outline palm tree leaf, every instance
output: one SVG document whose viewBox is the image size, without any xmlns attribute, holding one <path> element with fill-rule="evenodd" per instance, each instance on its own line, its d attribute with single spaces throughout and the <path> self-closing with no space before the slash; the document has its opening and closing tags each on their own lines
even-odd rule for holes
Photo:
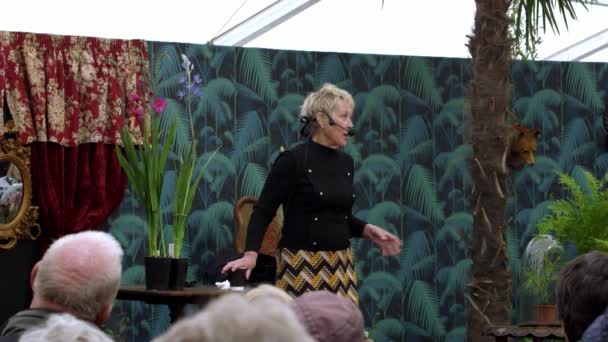
<svg viewBox="0 0 608 342">
<path fill-rule="evenodd" d="M 303 95 L 290 93 L 284 96 L 279 100 L 277 105 L 274 110 L 270 113 L 269 118 L 270 124 L 275 123 L 284 122 L 292 126 L 296 121 L 298 112 L 300 107 L 304 100 Z"/>
<path fill-rule="evenodd" d="M 432 152 L 432 150 L 424 149 L 423 151 L 416 149 L 422 144 L 430 142 L 432 148 L 432 140 L 430 140 L 430 136 L 426 121 L 424 119 L 421 115 L 415 115 L 408 118 L 403 128 L 401 129 L 399 143 L 399 152 L 396 157 L 400 164 L 408 166 L 417 162 L 419 158 L 428 152 Z"/>
<path fill-rule="evenodd" d="M 240 195 L 243 196 L 249 195 L 250 196 L 259 196 L 264 185 L 265 180 L 267 176 L 265 168 L 255 163 L 248 163 L 245 169 L 241 184 Z"/>
<path fill-rule="evenodd" d="M 525 113 L 522 120 L 523 124 L 533 127 L 540 127 L 543 134 L 548 135 L 559 126 L 559 119 L 556 113 L 549 108 L 552 106 L 560 106 L 563 97 L 556 91 L 552 89 L 542 89 L 533 95 L 526 103 L 525 108 L 517 108 L 518 102 L 523 100 L 523 97 L 517 100 L 515 106 L 516 110 L 521 113 Z"/>
<path fill-rule="evenodd" d="M 410 318 L 410 320 L 430 333 L 430 335 L 437 339 L 445 334 L 445 329 L 442 321 L 439 315 L 439 305 L 437 297 L 432 288 L 428 283 L 420 280 L 415 280 L 410 288 L 407 301 L 407 312 Z"/>
<path fill-rule="evenodd" d="M 160 205 L 163 215 L 167 215 L 172 216 L 174 207 L 174 198 L 176 182 L 176 172 L 172 170 L 165 172 L 161 194 L 161 201 Z"/>
<path fill-rule="evenodd" d="M 177 120 L 177 128 L 175 138 L 175 146 L 178 153 L 182 154 L 184 149 L 192 144 L 192 138 L 190 122 L 190 116 L 183 103 L 172 99 L 166 99 L 167 106 L 162 115 L 161 114 L 160 127 L 159 131 L 166 132 L 170 131 L 170 126 L 174 121 L 172 120 Z"/>
<path fill-rule="evenodd" d="M 168 329 L 170 325 L 170 313 L 168 305 L 151 305 L 152 310 L 151 313 L 152 317 L 150 322 L 151 328 L 150 334 L 153 336 L 157 336 L 160 335 Z"/>
<path fill-rule="evenodd" d="M 399 277 L 404 283 L 408 283 L 415 279 L 419 278 L 420 273 L 414 270 L 414 268 L 417 262 L 426 258 L 432 253 L 431 245 L 425 232 L 421 230 L 417 230 L 409 235 L 401 252 L 400 259 L 400 266 Z"/>
<path fill-rule="evenodd" d="M 404 80 L 406 88 L 412 91 L 424 101 L 424 103 L 432 108 L 439 108 L 442 104 L 441 96 L 435 82 L 432 64 L 429 59 L 422 57 L 410 56 L 405 59 L 405 63 L 402 68 L 401 75 L 401 79 Z"/>
<path fill-rule="evenodd" d="M 523 34 L 525 41 L 525 46 L 529 49 L 533 40 L 536 36 L 540 27 L 542 27 L 544 33 L 549 26 L 554 32 L 559 33 L 559 26 L 556 17 L 556 11 L 561 15 L 565 26 L 568 27 L 568 19 L 576 20 L 577 18 L 573 5 L 576 2 L 581 3 L 586 10 L 586 0 L 520 0 L 514 3 L 516 7 L 515 12 L 515 27 L 522 27 L 522 17 L 524 21 L 523 30 L 515 30 L 516 34 L 515 39 L 518 42 Z"/>
<path fill-rule="evenodd" d="M 435 236 L 435 241 L 445 241 L 449 235 L 454 241 L 458 241 L 462 240 L 461 234 L 463 233 L 467 235 L 472 231 L 473 221 L 472 215 L 468 212 L 461 211 L 459 212 L 454 212 L 447 217 L 444 222 L 442 227 L 438 230 Z"/>
<path fill-rule="evenodd" d="M 182 70 L 180 53 L 174 44 L 163 44 L 157 52 L 152 52 L 152 62 L 151 69 L 153 73 L 153 79 L 160 81 L 175 88 L 172 92 L 165 92 L 164 96 L 169 97 L 176 93 L 177 86 L 178 82 L 166 82 L 166 80 L 181 76 Z M 158 94 L 160 89 L 155 89 Z"/>
<path fill-rule="evenodd" d="M 339 54 L 331 54 L 323 58 L 322 58 L 319 66 L 318 73 L 315 74 L 315 82 L 314 86 L 317 87 L 324 83 L 331 83 L 336 84 L 346 79 L 347 77 L 346 69 L 342 60 Z"/>
<path fill-rule="evenodd" d="M 426 216 L 430 217 L 433 222 L 438 222 L 444 219 L 443 208 L 439 202 L 437 196 L 437 187 L 431 172 L 421 165 L 415 164 L 410 170 L 404 191 L 406 198 L 411 206 L 417 209 Z"/>
<path fill-rule="evenodd" d="M 460 177 L 465 185 L 471 184 L 470 161 L 473 155 L 473 150 L 471 144 L 463 144 L 456 147 L 452 152 L 443 152 L 439 153 L 435 161 L 438 166 L 442 168 L 443 160 L 441 159 L 445 159 L 445 168 L 439 183 L 439 188 L 443 188 L 450 180 L 454 180 Z"/>
<path fill-rule="evenodd" d="M 260 95 L 268 105 L 272 105 L 277 101 L 277 92 L 276 87 L 272 80 L 271 63 L 268 53 L 265 50 L 249 48 L 250 49 L 241 49 L 242 53 L 240 61 L 240 66 L 239 73 L 245 85 L 246 85 Z"/>
<path fill-rule="evenodd" d="M 520 240 L 517 231 L 514 226 L 510 226 L 512 227 L 508 227 L 506 234 L 507 238 L 507 251 L 509 262 L 513 277 L 514 284 L 519 284 L 521 273 L 521 254 L 519 250 L 520 246 Z"/>
<path fill-rule="evenodd" d="M 469 272 L 471 265 L 471 261 L 469 258 L 465 258 L 458 261 L 454 266 L 448 266 L 444 267 L 441 271 L 445 269 L 448 273 L 447 280 L 445 284 L 443 284 L 444 288 L 443 292 L 441 296 L 440 303 L 443 304 L 446 299 L 450 296 L 454 297 L 458 294 L 464 293 L 464 287 L 468 278 Z"/>
<path fill-rule="evenodd" d="M 399 168 L 394 160 L 382 154 L 372 154 L 363 161 L 361 166 L 355 174 L 354 181 L 357 185 L 367 180 L 369 184 L 374 186 L 377 192 L 384 194 L 386 191 L 393 177 L 399 174 Z"/>
<path fill-rule="evenodd" d="M 432 124 L 436 127 L 440 127 L 448 124 L 454 127 L 460 127 L 463 120 L 464 114 L 464 109 L 465 101 L 463 97 L 451 99 L 442 106 L 441 110 L 438 115 L 434 119 Z"/>
<path fill-rule="evenodd" d="M 531 237 L 536 235 L 538 231 L 536 227 L 546 215 L 550 213 L 549 207 L 550 201 L 544 201 L 539 203 L 533 208 L 528 208 L 521 210 L 517 213 L 515 217 L 515 221 L 519 224 L 525 225 L 526 229 L 523 234 L 521 234 L 520 240 L 522 244 L 527 242 Z"/>
<path fill-rule="evenodd" d="M 569 121 L 566 125 L 563 136 L 561 139 L 561 148 L 558 160 L 561 170 L 567 171 L 572 169 L 575 164 L 581 164 L 584 156 L 591 146 L 592 142 L 591 135 L 587 126 L 583 118 L 575 117 Z"/>
<path fill-rule="evenodd" d="M 370 337 L 375 341 L 380 341 L 380 335 L 387 338 L 391 338 L 400 340 L 402 336 L 405 332 L 402 322 L 397 319 L 393 318 L 384 318 L 374 324 L 373 330 L 371 332 Z"/>
<path fill-rule="evenodd" d="M 121 278 L 121 284 L 128 285 L 143 284 L 145 280 L 145 271 L 143 265 L 135 265 L 123 271 Z"/>
<path fill-rule="evenodd" d="M 606 174 L 608 171 L 608 153 L 603 153 L 597 157 L 593 165 L 594 169 L 599 170 L 599 174 Z"/>
<path fill-rule="evenodd" d="M 220 201 L 212 204 L 206 209 L 207 214 L 215 220 L 219 222 L 230 224 L 230 223 L 234 223 L 234 210 L 233 212 L 234 207 L 231 203 L 224 201 Z"/>
<path fill-rule="evenodd" d="M 372 223 L 386 228 L 389 224 L 388 223 L 399 219 L 401 214 L 400 206 L 396 203 L 391 201 L 384 201 L 374 205 L 368 214 L 366 218 L 369 223 Z"/>
<path fill-rule="evenodd" d="M 241 167 L 245 163 L 247 154 L 246 151 L 253 152 L 261 152 L 268 149 L 268 146 L 260 143 L 265 138 L 267 138 L 266 130 L 257 111 L 249 111 L 244 113 L 243 113 L 237 123 L 237 126 L 234 133 L 234 140 L 235 142 L 233 150 L 230 155 L 230 157 L 237 169 Z M 256 150 L 252 151 L 252 146 L 256 146 Z"/>
<path fill-rule="evenodd" d="M 597 80 L 591 65 L 580 63 L 570 63 L 567 68 L 566 81 L 566 91 L 583 102 L 592 112 L 600 112 L 604 107 L 603 102 L 598 90 Z"/>
<path fill-rule="evenodd" d="M 396 116 L 392 115 L 387 115 L 388 109 L 398 101 L 400 97 L 399 91 L 395 86 L 386 84 L 373 88 L 366 96 L 361 115 L 357 118 L 356 126 L 361 127 L 366 123 L 380 122 L 380 127 L 387 128 L 395 125 Z"/>
<path fill-rule="evenodd" d="M 221 127 L 227 123 L 232 119 L 232 114 L 231 107 L 223 100 L 231 100 L 236 96 L 237 92 L 233 82 L 225 78 L 220 77 L 209 81 L 202 89 L 202 95 L 197 104 L 195 113 L 199 113 L 202 115 L 213 115 L 213 120 L 217 127 Z"/>
<path fill-rule="evenodd" d="M 188 218 L 188 226 L 195 227 L 196 231 L 194 238 L 190 242 L 193 246 L 204 245 L 208 242 L 213 242 L 218 250 L 229 246 L 232 242 L 232 234 L 228 226 L 221 222 L 219 217 L 216 217 L 204 210 L 199 209 L 192 212 Z"/>
</svg>

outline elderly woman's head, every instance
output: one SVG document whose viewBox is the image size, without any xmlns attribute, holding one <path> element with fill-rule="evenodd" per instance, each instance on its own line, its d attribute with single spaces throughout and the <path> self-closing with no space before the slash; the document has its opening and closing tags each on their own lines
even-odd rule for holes
<svg viewBox="0 0 608 342">
<path fill-rule="evenodd" d="M 314 140 L 333 148 L 344 147 L 347 142 L 347 138 L 353 126 L 352 120 L 352 116 L 354 109 L 354 101 L 351 95 L 346 91 L 331 84 L 324 84 L 319 90 L 308 95 L 303 104 L 299 116 L 301 121 L 306 123 Z"/>
<path fill-rule="evenodd" d="M 207 342 L 215 341 L 232 342 L 249 341 L 272 342 L 286 341 L 299 342 L 311 342 L 315 341 L 307 332 L 294 313 L 285 303 L 268 296 L 259 298 L 254 301 L 248 301 L 241 294 L 227 294 L 209 304 L 206 308 L 194 315 L 183 319 L 173 325 L 167 332 L 153 340 L 153 342 L 186 342 L 190 341 Z"/>
</svg>

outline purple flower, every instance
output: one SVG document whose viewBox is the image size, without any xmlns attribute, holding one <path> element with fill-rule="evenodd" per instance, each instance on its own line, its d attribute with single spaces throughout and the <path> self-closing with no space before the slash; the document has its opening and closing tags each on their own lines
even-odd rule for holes
<svg viewBox="0 0 608 342">
<path fill-rule="evenodd" d="M 178 99 L 180 100 L 184 98 L 185 96 L 185 92 L 184 90 L 180 90 L 177 95 L 178 95 Z"/>
<path fill-rule="evenodd" d="M 184 85 L 186 82 L 186 78 L 187 77 L 183 76 L 179 79 L 179 84 Z"/>
<path fill-rule="evenodd" d="M 194 86 L 192 93 L 193 91 L 193 95 L 197 97 L 201 97 L 202 95 L 202 91 L 200 87 L 196 86 L 195 88 Z"/>
<path fill-rule="evenodd" d="M 165 100 L 161 98 L 157 98 L 153 103 L 152 106 L 155 111 L 160 115 L 167 106 L 167 104 Z"/>
<path fill-rule="evenodd" d="M 135 108 L 135 117 L 138 124 L 142 124 L 141 123 L 143 120 L 143 108 L 139 106 Z"/>
<path fill-rule="evenodd" d="M 195 74 L 193 78 L 195 83 L 196 84 L 200 84 L 202 83 L 202 79 L 199 74 Z"/>
</svg>

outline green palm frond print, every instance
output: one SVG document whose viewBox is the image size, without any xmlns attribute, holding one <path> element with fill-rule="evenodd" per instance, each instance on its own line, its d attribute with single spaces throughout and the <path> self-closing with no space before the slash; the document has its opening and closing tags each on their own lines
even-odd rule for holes
<svg viewBox="0 0 608 342">
<path fill-rule="evenodd" d="M 148 45 L 152 71 L 157 73 L 158 84 L 155 93 L 167 99 L 168 106 L 160 123 L 163 131 L 177 120 L 176 151 L 197 139 L 197 168 L 204 166 L 217 148 L 198 189 L 187 225 L 184 252 L 190 263 L 188 280 L 204 285 L 209 270 L 220 257 L 234 251 L 235 228 L 233 206 L 241 196 L 259 196 L 268 173 L 281 148 L 289 148 L 301 141 L 297 116 L 305 96 L 327 81 L 351 91 L 357 105 L 353 117 L 356 133 L 344 150 L 355 160 L 354 184 L 357 195 L 352 214 L 397 234 L 404 242 L 400 256 L 385 257 L 367 240 L 352 239 L 361 303 L 367 331 L 374 341 L 465 341 L 464 296 L 471 262 L 467 255 L 473 221 L 471 166 L 473 151 L 465 126 L 470 117 L 465 94 L 469 78 L 469 60 L 459 59 L 272 50 L 155 42 Z M 506 240 L 513 279 L 513 319 L 518 321 L 529 301 L 519 300 L 524 277 L 522 253 L 530 239 L 538 233 L 538 225 L 550 212 L 552 200 L 564 197 L 559 175 L 571 176 L 570 190 L 594 193 L 586 172 L 602 180 L 608 169 L 606 134 L 601 124 L 605 108 L 604 95 L 608 85 L 608 67 L 599 64 L 526 62 L 514 62 L 512 69 L 512 107 L 518 122 L 541 130 L 535 165 L 512 171 L 512 182 L 506 190 L 510 223 Z M 147 238 L 142 209 L 129 187 L 120 208 L 109 219 L 106 227 L 120 242 L 125 251 L 123 284 L 143 283 L 143 245 Z M 148 341 L 163 332 L 169 326 L 169 311 L 163 306 L 117 300 L 108 328 L 117 340 Z M 180 54 L 187 55 L 202 79 L 201 96 L 192 100 L 194 135 L 185 124 L 187 109 L 178 94 L 183 73 Z M 165 226 L 170 227 L 177 153 L 170 154 L 162 199 Z"/>
</svg>

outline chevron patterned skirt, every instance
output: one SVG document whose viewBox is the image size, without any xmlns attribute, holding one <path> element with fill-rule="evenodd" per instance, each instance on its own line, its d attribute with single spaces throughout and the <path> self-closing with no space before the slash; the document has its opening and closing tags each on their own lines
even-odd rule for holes
<svg viewBox="0 0 608 342">
<path fill-rule="evenodd" d="M 293 250 L 285 248 L 279 248 L 276 255 L 277 263 L 277 277 L 275 283 L 276 286 L 295 296 L 301 295 L 308 291 L 325 290 L 331 291 L 351 300 L 358 305 L 358 295 L 357 290 L 356 277 L 351 249 L 335 251 L 317 251 Z"/>
</svg>

